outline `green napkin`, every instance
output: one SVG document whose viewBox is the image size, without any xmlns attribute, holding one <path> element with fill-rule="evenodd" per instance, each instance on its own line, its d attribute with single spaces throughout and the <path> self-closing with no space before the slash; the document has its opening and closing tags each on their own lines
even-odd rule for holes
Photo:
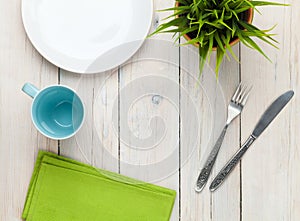
<svg viewBox="0 0 300 221">
<path fill-rule="evenodd" d="M 135 180 L 118 174 L 94 168 L 85 164 L 47 152 L 40 151 L 35 166 L 28 192 L 22 217 L 28 221 L 111 221 L 167 221 L 170 217 L 176 195 L 175 191 L 165 188 Z"/>
</svg>

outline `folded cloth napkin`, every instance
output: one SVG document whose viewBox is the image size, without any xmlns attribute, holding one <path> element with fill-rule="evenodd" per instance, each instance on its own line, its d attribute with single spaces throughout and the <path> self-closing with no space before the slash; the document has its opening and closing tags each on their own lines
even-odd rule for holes
<svg viewBox="0 0 300 221">
<path fill-rule="evenodd" d="M 47 152 L 40 151 L 37 158 L 32 178 L 30 184 L 23 212 L 22 218 L 28 221 L 133 221 L 167 221 L 170 217 L 176 195 L 176 191 L 135 180 L 118 174 L 98 169 L 82 163 Z"/>
</svg>

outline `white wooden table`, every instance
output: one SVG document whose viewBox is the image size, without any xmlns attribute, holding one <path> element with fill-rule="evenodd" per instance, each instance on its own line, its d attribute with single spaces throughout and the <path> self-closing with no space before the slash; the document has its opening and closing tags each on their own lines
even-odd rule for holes
<svg viewBox="0 0 300 221">
<path fill-rule="evenodd" d="M 155 78 L 165 77 L 179 88 L 172 93 L 173 102 L 166 99 L 157 90 L 157 95 L 145 95 L 140 102 L 136 100 L 127 115 L 128 97 L 135 94 L 123 94 L 122 89 L 131 89 L 132 93 L 143 93 L 143 88 L 147 87 L 147 81 L 143 81 L 142 85 L 133 84 L 141 70 L 147 70 L 142 74 L 152 76 L 160 68 L 149 61 L 141 62 L 137 65 L 132 63 L 113 71 L 85 77 L 58 69 L 39 55 L 26 36 L 22 25 L 20 5 L 22 0 L 0 1 L 0 170 L 0 221 L 20 220 L 24 202 L 35 159 L 39 149 L 44 149 L 106 169 L 128 175 L 128 171 L 124 162 L 137 165 L 160 162 L 162 156 L 166 156 L 177 145 L 175 156 L 177 166 L 169 176 L 154 180 L 153 174 L 129 174 L 174 189 L 178 192 L 171 220 L 192 221 L 196 220 L 245 221 L 293 221 L 300 220 L 300 138 L 300 108 L 299 104 L 300 82 L 299 78 L 300 70 L 299 54 L 300 50 L 300 2 L 295 0 L 285 0 L 284 3 L 292 3 L 291 7 L 269 7 L 260 10 L 264 16 L 255 14 L 254 23 L 260 27 L 265 28 L 278 24 L 274 31 L 280 44 L 280 51 L 265 45 L 261 45 L 274 63 L 269 62 L 256 52 L 248 49 L 241 45 L 236 45 L 234 49 L 241 59 L 240 65 L 234 61 L 224 63 L 218 80 L 224 93 L 226 104 L 240 81 L 253 86 L 251 96 L 241 116 L 229 128 L 212 175 L 218 171 L 248 136 L 262 113 L 274 98 L 289 89 L 295 90 L 295 97 L 287 107 L 251 148 L 223 186 L 214 193 L 210 193 L 207 187 L 201 194 L 196 194 L 193 189 L 196 177 L 203 158 L 209 147 L 209 127 L 213 138 L 220 132 L 218 127 L 212 127 L 210 112 L 203 94 L 194 94 L 191 89 L 195 86 L 178 67 L 186 66 L 189 59 L 182 48 L 176 48 L 176 55 L 167 50 L 162 52 L 178 62 L 161 69 L 167 70 Z M 68 85 L 78 90 L 84 100 L 87 111 L 86 124 L 77 136 L 66 141 L 57 142 L 47 139 L 37 132 L 30 119 L 30 108 L 31 100 L 20 91 L 24 82 L 31 82 L 39 87 L 59 83 Z M 166 134 L 162 139 L 166 148 L 157 153 L 141 154 L 139 149 L 131 148 L 135 143 L 127 133 L 126 128 L 131 130 L 134 135 L 140 139 L 146 139 L 148 135 L 158 139 L 161 135 L 156 129 L 156 115 L 161 115 L 166 127 Z M 190 158 L 182 156 L 195 138 L 192 132 L 187 134 L 182 125 L 193 125 L 188 120 L 184 122 L 181 113 L 190 106 L 196 107 L 199 114 L 199 130 L 197 135 L 198 145 Z M 154 0 L 156 10 L 174 5 L 174 0 Z M 152 31 L 166 14 L 154 12 Z M 143 57 L 151 47 L 146 43 L 134 58 Z M 186 89 L 195 103 L 181 98 Z M 170 35 L 159 35 L 155 39 L 171 40 Z M 104 150 L 113 156 L 115 160 L 104 157 Z M 222 116 L 224 108 L 215 111 Z"/>
</svg>

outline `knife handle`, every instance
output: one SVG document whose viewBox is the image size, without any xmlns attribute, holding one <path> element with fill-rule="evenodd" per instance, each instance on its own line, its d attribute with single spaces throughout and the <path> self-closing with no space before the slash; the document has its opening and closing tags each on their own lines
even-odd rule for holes
<svg viewBox="0 0 300 221">
<path fill-rule="evenodd" d="M 227 163 L 213 180 L 210 186 L 210 191 L 214 191 L 224 182 L 227 177 L 235 167 L 245 153 L 251 145 L 255 140 L 256 138 L 252 135 L 250 135 L 250 136 L 247 140 L 243 145 L 235 154 Z"/>
<path fill-rule="evenodd" d="M 201 192 L 208 180 L 209 176 L 211 172 L 217 157 L 219 151 L 225 136 L 228 126 L 227 124 L 222 131 L 218 139 L 208 157 L 198 177 L 196 184 L 195 191 L 197 192 Z"/>
</svg>

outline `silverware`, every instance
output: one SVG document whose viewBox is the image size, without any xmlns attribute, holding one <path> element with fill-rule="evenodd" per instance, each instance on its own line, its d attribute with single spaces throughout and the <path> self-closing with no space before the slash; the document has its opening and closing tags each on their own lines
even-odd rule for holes
<svg viewBox="0 0 300 221">
<path fill-rule="evenodd" d="M 276 117 L 280 112 L 286 105 L 290 100 L 293 97 L 294 93 L 293 91 L 288 91 L 276 99 L 268 108 L 261 117 L 255 128 L 252 133 L 243 145 L 227 163 L 222 169 L 216 177 L 215 177 L 210 186 L 210 191 L 215 191 L 224 181 L 240 160 L 250 146 L 262 133 Z"/>
<path fill-rule="evenodd" d="M 196 184 L 195 191 L 197 192 L 201 192 L 207 182 L 209 176 L 211 172 L 221 146 L 226 133 L 227 129 L 229 125 L 232 121 L 234 119 L 240 114 L 248 98 L 251 88 L 249 89 L 248 90 L 246 86 L 244 86 L 240 83 L 235 92 L 229 104 L 228 109 L 228 114 L 226 124 L 219 137 L 208 157 L 198 177 Z"/>
</svg>

